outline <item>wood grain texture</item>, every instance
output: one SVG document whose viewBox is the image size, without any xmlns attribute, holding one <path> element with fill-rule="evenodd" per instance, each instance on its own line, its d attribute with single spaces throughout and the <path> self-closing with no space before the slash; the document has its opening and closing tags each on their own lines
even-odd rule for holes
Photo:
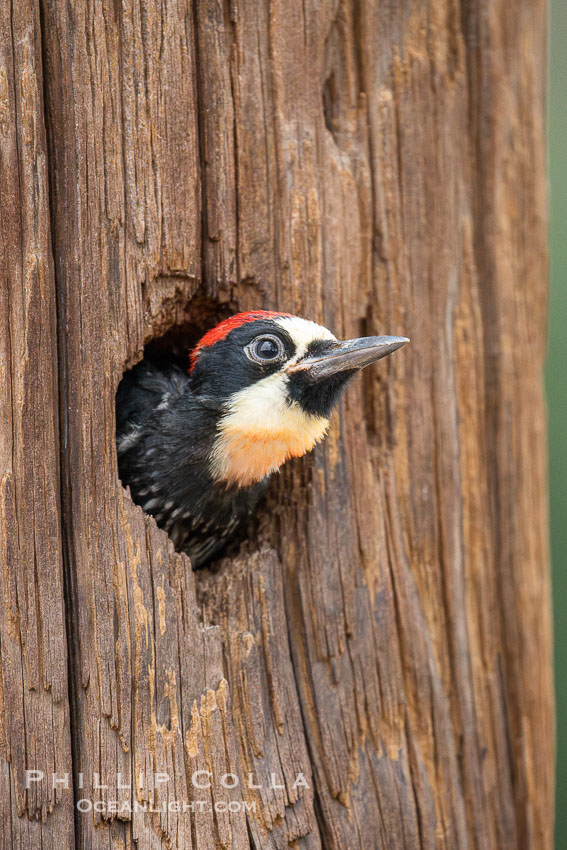
<svg viewBox="0 0 567 850">
<path fill-rule="evenodd" d="M 39 0 L 0 10 L 0 150 L 3 398 L 8 414 L 1 445 L 3 588 L 0 612 L 0 808 L 5 848 L 61 845 L 83 849 L 226 848 L 551 850 L 553 822 L 553 731 L 542 362 L 544 357 L 547 271 L 544 136 L 546 9 L 544 0 L 440 0 L 384 2 L 345 0 Z M 334 418 L 329 439 L 305 460 L 290 463 L 274 483 L 253 535 L 236 556 L 199 575 L 120 487 L 114 447 L 114 397 L 122 372 L 140 358 L 145 342 L 176 324 L 204 322 L 217 309 L 279 308 L 322 321 L 342 337 L 385 332 L 411 336 L 412 345 L 357 379 Z M 21 788 L 26 767 L 72 774 L 71 789 L 53 792 L 47 779 L 28 796 Z M 212 777 L 211 787 L 195 788 L 194 772 Z M 80 799 L 96 801 L 98 811 L 77 812 Z"/>
<path fill-rule="evenodd" d="M 25 848 L 73 846 L 73 804 L 71 748 L 59 487 L 59 449 L 55 293 L 51 248 L 47 157 L 44 118 L 41 46 L 38 5 L 27 0 L 12 7 L 4 3 L 0 9 L 0 387 L 2 418 L 0 453 L 0 846 Z M 42 780 L 26 786 L 26 770 L 42 771 Z M 51 783 L 52 772 L 69 777 L 69 785 Z"/>
</svg>

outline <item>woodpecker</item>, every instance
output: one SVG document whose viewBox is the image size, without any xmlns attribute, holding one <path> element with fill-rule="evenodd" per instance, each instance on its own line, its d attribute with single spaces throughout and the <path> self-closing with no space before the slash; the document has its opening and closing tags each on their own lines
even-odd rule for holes
<svg viewBox="0 0 567 850">
<path fill-rule="evenodd" d="M 233 315 L 206 333 L 189 354 L 189 369 L 142 360 L 121 380 L 116 399 L 118 465 L 122 484 L 129 487 L 133 499 L 169 533 L 177 550 L 186 552 L 197 570 L 220 553 L 252 514 L 271 476 L 287 459 L 307 454 L 327 433 L 331 411 L 349 380 L 361 369 L 401 347 L 408 339 L 389 335 L 339 341 L 326 327 L 287 313 L 256 311 Z"/>
</svg>

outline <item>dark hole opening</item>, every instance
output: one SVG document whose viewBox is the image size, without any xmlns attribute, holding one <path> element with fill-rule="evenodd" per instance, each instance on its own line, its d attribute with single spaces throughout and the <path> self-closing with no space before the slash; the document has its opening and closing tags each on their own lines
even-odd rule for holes
<svg viewBox="0 0 567 850">
<path fill-rule="evenodd" d="M 189 367 L 189 354 L 204 333 L 221 321 L 238 312 L 238 308 L 235 302 L 219 303 L 211 298 L 196 295 L 187 306 L 182 322 L 174 325 L 160 335 L 153 338 L 147 343 L 144 349 L 144 360 L 160 365 L 175 364 L 184 371 Z"/>
</svg>

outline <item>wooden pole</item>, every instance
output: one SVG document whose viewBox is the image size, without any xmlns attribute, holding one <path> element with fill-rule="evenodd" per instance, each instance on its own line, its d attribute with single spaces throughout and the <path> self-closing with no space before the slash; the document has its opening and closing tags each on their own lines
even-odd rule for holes
<svg viewBox="0 0 567 850">
<path fill-rule="evenodd" d="M 81 849 L 226 848 L 551 850 L 553 821 L 553 736 L 542 363 L 544 358 L 547 285 L 545 167 L 546 6 L 544 0 L 396 1 L 316 0 L 23 0 L 0 7 L 0 343 L 4 418 L 0 441 L 0 788 L 1 848 Z M 321 321 L 342 337 L 385 332 L 411 336 L 411 346 L 359 378 L 348 392 L 325 444 L 278 476 L 248 542 L 218 569 L 195 575 L 154 522 L 134 506 L 118 480 L 114 441 L 114 395 L 123 372 L 140 357 L 145 343 L 176 325 L 197 324 L 216 309 L 281 308 Z"/>
</svg>

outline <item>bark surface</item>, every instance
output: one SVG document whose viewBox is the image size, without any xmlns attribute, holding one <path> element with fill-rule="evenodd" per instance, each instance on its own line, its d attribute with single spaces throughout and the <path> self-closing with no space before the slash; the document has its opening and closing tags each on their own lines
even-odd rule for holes
<svg viewBox="0 0 567 850">
<path fill-rule="evenodd" d="M 0 847 L 102 850 L 246 850 L 369 850 L 550 850 L 552 844 L 553 730 L 542 369 L 547 290 L 544 105 L 546 53 L 546 0 L 200 0 L 10 0 L 0 4 L 0 390 L 4 415 L 0 438 Z M 333 421 L 330 437 L 311 456 L 285 467 L 241 552 L 196 576 L 163 532 L 132 502 L 118 480 L 114 440 L 114 395 L 124 370 L 141 357 L 144 344 L 177 325 L 194 334 L 224 310 L 284 309 L 323 322 L 342 337 L 389 332 L 410 336 L 412 345 L 357 378 Z M 194 771 L 210 772 L 210 788 L 195 788 Z M 98 804 L 97 811 L 78 811 L 80 800 Z M 43 777 L 25 788 L 29 769 Z"/>
</svg>

